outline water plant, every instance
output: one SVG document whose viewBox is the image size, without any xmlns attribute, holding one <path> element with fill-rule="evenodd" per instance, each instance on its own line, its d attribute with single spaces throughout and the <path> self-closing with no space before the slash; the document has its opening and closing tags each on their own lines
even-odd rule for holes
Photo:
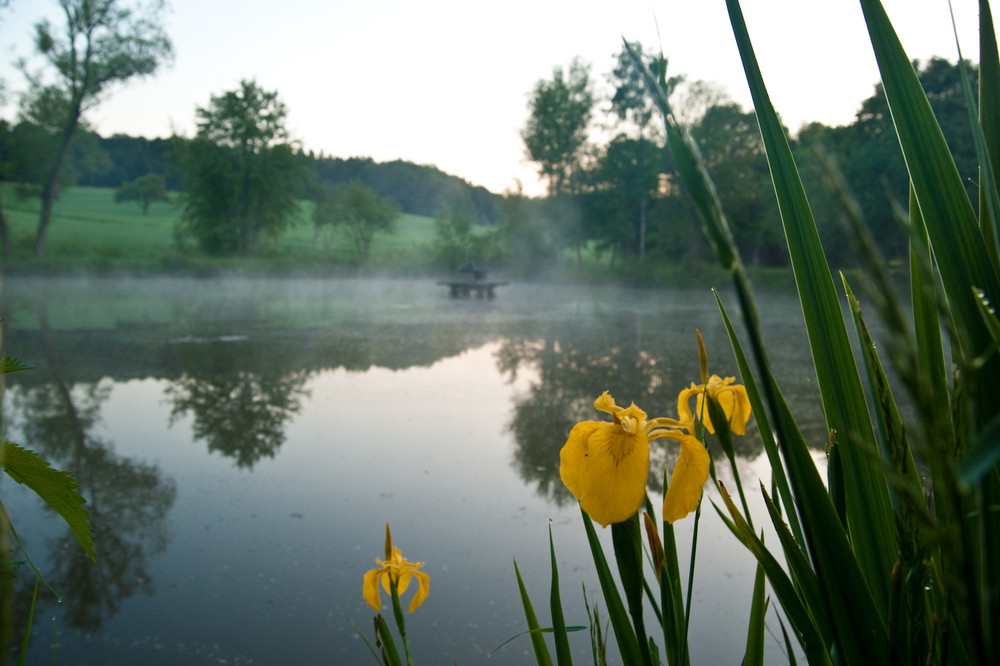
<svg viewBox="0 0 1000 666">
<path fill-rule="evenodd" d="M 418 570 L 424 565 L 420 562 L 409 562 L 392 542 L 390 527 L 387 522 L 385 541 L 385 560 L 376 557 L 375 561 L 379 566 L 368 571 L 363 577 L 363 595 L 366 601 L 375 612 L 374 623 L 376 635 L 376 646 L 367 645 L 377 660 L 389 666 L 394 666 L 402 664 L 394 639 L 388 626 L 381 614 L 381 599 L 379 589 L 379 582 L 391 598 L 394 618 L 402 641 L 406 663 L 410 666 L 414 663 L 410 652 L 400 598 L 407 590 L 411 581 L 415 579 L 418 586 L 409 606 L 409 612 L 413 613 L 423 602 L 429 594 L 429 574 Z"/>
<path fill-rule="evenodd" d="M 733 394 L 730 381 L 710 381 L 704 363 L 696 413 L 704 430 L 712 430 L 732 463 L 731 438 L 747 404 L 755 416 L 772 475 L 759 485 L 778 543 L 765 544 L 755 528 L 733 463 L 742 508 L 719 481 L 722 504 L 716 511 L 758 564 L 748 623 L 744 663 L 763 663 L 764 617 L 777 613 L 789 661 L 801 654 L 808 663 L 980 664 L 1000 662 L 1000 390 L 1000 324 L 994 308 L 1000 297 L 1000 61 L 989 0 L 980 0 L 980 71 L 978 95 L 964 82 L 980 167 L 978 202 L 970 200 L 912 65 L 879 0 L 860 1 L 911 186 L 908 210 L 899 215 L 910 236 L 909 294 L 898 295 L 833 164 L 827 166 L 865 270 L 861 282 L 887 332 L 885 345 L 877 348 L 851 283 L 842 275 L 836 280 L 826 258 L 786 134 L 770 101 L 738 0 L 725 0 L 762 135 L 806 329 L 829 437 L 827 442 L 806 442 L 773 374 L 759 322 L 757 301 L 709 173 L 694 142 L 673 114 L 666 92 L 665 59 L 657 72 L 642 68 L 664 119 L 668 142 L 682 183 L 698 211 L 719 262 L 731 278 L 744 327 L 746 349 L 721 299 L 717 298 L 746 393 Z M 681 577 L 671 522 L 664 520 L 659 531 L 648 499 L 623 503 L 635 509 L 610 526 L 624 603 L 588 512 L 601 511 L 572 488 L 578 481 L 572 468 L 567 485 L 578 497 L 610 621 L 622 659 L 628 664 L 660 664 L 659 641 L 668 664 L 690 663 L 687 636 L 700 507 L 694 511 L 695 529 L 686 591 Z M 553 557 L 552 622 L 559 664 L 571 663 L 558 629 L 564 626 Z M 587 434 L 619 428 L 636 438 L 641 419 L 636 411 L 612 411 L 615 426 L 583 426 Z M 644 575 L 638 511 L 641 504 L 658 590 Z M 536 618 L 525 608 L 538 662 L 551 663 Z M 651 606 L 663 633 L 649 634 L 644 625 L 645 603 Z M 809 448 L 826 444 L 825 480 Z M 904 422 L 899 406 L 905 402 L 913 406 L 914 422 Z M 765 588 L 769 587 L 781 611 L 770 606 Z M 851 331 L 862 354 L 856 364 Z"/>
<path fill-rule="evenodd" d="M 97 560 L 84 498 L 77 491 L 78 483 L 70 473 L 52 468 L 49 463 L 32 451 L 4 439 L 0 443 L 0 469 L 14 481 L 29 488 L 64 519 L 77 541 L 93 562 Z M 12 638 L 14 620 L 11 600 L 15 566 L 28 565 L 36 577 L 29 609 L 24 619 L 24 634 L 20 645 L 18 664 L 23 663 L 26 655 L 39 588 L 44 584 L 58 599 L 58 595 L 29 557 L 1 500 L 0 503 L 0 654 L 8 655 L 7 648 Z M 0 404 L 2 400 L 3 377 L 7 374 L 31 369 L 17 358 L 0 354 Z M 13 543 L 24 560 L 14 561 L 15 552 L 9 541 Z M 4 429 L 0 421 L 0 433 Z"/>
</svg>

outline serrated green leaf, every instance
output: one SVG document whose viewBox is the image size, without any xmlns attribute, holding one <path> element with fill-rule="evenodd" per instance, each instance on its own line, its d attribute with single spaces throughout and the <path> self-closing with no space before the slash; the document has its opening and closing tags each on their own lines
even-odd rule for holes
<svg viewBox="0 0 1000 666">
<path fill-rule="evenodd" d="M 64 519 L 82 548 L 92 560 L 97 561 L 84 498 L 76 490 L 80 486 L 71 474 L 51 467 L 49 463 L 33 452 L 10 442 L 3 442 L 2 466 L 4 470 L 13 480 L 30 488 Z"/>
<path fill-rule="evenodd" d="M 6 355 L 2 355 L 0 358 L 0 374 L 5 374 L 33 369 L 33 367 L 25 364 L 18 358 Z"/>
</svg>

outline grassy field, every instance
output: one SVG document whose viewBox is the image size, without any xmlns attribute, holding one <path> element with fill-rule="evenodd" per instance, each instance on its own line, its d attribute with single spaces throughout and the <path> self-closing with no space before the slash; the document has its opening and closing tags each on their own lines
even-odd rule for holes
<svg viewBox="0 0 1000 666">
<path fill-rule="evenodd" d="M 330 271 L 352 266 L 352 250 L 342 229 L 315 239 L 310 202 L 303 202 L 293 224 L 279 239 L 265 243 L 256 257 L 247 258 L 217 258 L 204 256 L 190 241 L 178 245 L 174 232 L 182 211 L 176 204 L 154 203 L 146 216 L 135 203 L 115 204 L 113 189 L 91 188 L 71 188 L 63 192 L 55 206 L 44 257 L 36 258 L 33 250 L 40 206 L 38 198 L 20 199 L 12 188 L 2 185 L 3 212 L 9 223 L 13 251 L 6 268 L 21 271 L 57 271 L 208 272 L 231 269 L 253 271 Z M 403 214 L 398 222 L 395 235 L 376 235 L 371 250 L 369 268 L 403 273 L 428 271 L 429 247 L 434 234 L 432 218 Z"/>
</svg>

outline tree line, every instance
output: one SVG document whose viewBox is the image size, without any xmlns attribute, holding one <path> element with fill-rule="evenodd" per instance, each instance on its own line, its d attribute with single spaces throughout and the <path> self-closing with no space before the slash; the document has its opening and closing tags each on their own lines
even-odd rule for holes
<svg viewBox="0 0 1000 666">
<path fill-rule="evenodd" d="M 577 60 L 553 70 L 552 78 L 537 81 L 530 98 L 529 119 L 522 131 L 526 153 L 547 183 L 551 234 L 568 250 L 587 248 L 610 255 L 610 261 L 655 258 L 671 262 L 711 260 L 693 210 L 687 204 L 650 97 L 643 88 L 641 71 L 623 47 L 608 78 L 608 92 L 601 96 L 589 66 Z M 907 233 L 893 206 L 907 203 L 908 181 L 885 96 L 879 83 L 870 97 L 861 103 L 853 123 L 835 128 L 812 122 L 789 137 L 815 212 L 817 225 L 834 266 L 852 266 L 854 256 L 843 221 L 841 195 L 828 179 L 825 164 L 833 163 L 843 176 L 847 194 L 855 200 L 874 231 L 875 241 L 889 260 L 906 257 Z M 788 261 L 764 149 L 754 113 L 744 110 L 714 84 L 666 75 L 667 61 L 659 56 L 641 55 L 644 65 L 665 82 L 675 113 L 688 127 L 706 161 L 745 262 L 756 265 L 784 266 Z M 936 58 L 913 63 L 974 201 L 978 201 L 976 158 L 958 64 Z M 976 67 L 967 62 L 975 90 Z M 598 126 L 607 139 L 595 141 Z M 632 43 L 636 52 L 643 55 L 642 44 Z"/>
<path fill-rule="evenodd" d="M 741 108 L 714 84 L 667 75 L 667 61 L 632 44 L 643 64 L 637 65 L 625 48 L 615 55 L 603 89 L 587 64 L 576 59 L 533 86 L 522 135 L 526 155 L 547 184 L 547 196 L 529 199 L 520 192 L 493 193 L 431 167 L 400 161 L 377 163 L 366 157 L 339 158 L 306 151 L 284 126 L 287 111 L 277 91 L 263 90 L 252 78 L 196 107 L 196 135 L 163 139 L 96 135 L 85 125 L 84 111 L 103 99 L 109 86 L 152 74 L 173 55 L 155 2 L 141 15 L 121 0 L 58 0 L 67 18 L 61 31 L 44 22 L 36 26 L 36 48 L 51 76 L 24 71 L 30 85 L 22 96 L 17 123 L 0 122 L 0 178 L 42 198 L 35 250 L 41 255 L 58 188 L 73 184 L 117 188 L 117 201 L 136 201 L 144 210 L 174 190 L 182 208 L 178 238 L 194 240 L 206 253 L 248 255 L 287 230 L 304 200 L 310 200 L 317 241 L 332 227 L 346 227 L 358 262 L 364 262 L 374 234 L 392 232 L 400 212 L 434 217 L 436 233 L 431 251 L 436 264 L 453 268 L 470 261 L 505 267 L 514 274 L 536 274 L 573 257 L 596 256 L 625 271 L 650 261 L 684 266 L 711 259 L 694 212 L 684 196 L 640 67 L 651 68 L 667 85 L 675 112 L 691 130 L 718 188 L 737 243 L 748 264 L 780 267 L 788 262 L 763 147 L 754 114 Z M 850 266 L 854 255 L 844 231 L 838 193 L 827 184 L 825 158 L 836 165 L 874 232 L 875 241 L 890 260 L 905 257 L 906 231 L 893 206 L 907 199 L 907 175 L 897 147 L 891 116 L 879 85 L 862 103 L 853 123 L 838 128 L 812 123 L 790 136 L 832 265 Z M 975 202 L 976 160 L 957 65 L 939 58 L 914 64 Z M 0 202 L 0 243 L 10 248 Z"/>
</svg>

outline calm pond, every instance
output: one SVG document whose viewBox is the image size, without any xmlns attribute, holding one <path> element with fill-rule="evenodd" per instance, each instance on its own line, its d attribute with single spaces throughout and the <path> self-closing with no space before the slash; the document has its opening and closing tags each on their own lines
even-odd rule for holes
<svg viewBox="0 0 1000 666">
<path fill-rule="evenodd" d="M 62 598 L 41 595 L 27 663 L 90 664 L 375 664 L 352 622 L 371 640 L 372 612 L 361 597 L 362 576 L 382 554 L 386 521 L 407 559 L 424 562 L 431 581 L 429 598 L 406 622 L 417 664 L 532 664 L 530 641 L 523 635 L 486 660 L 493 650 L 526 628 L 513 566 L 515 558 L 544 625 L 548 619 L 549 529 L 554 537 L 567 624 L 586 625 L 583 589 L 606 617 L 578 506 L 558 479 L 558 453 L 575 421 L 602 418 L 591 405 L 605 388 L 622 404 L 633 400 L 653 416 L 675 416 L 677 392 L 699 378 L 695 328 L 704 334 L 713 373 L 734 375 L 736 368 L 711 290 L 652 290 L 521 284 L 500 287 L 495 299 L 453 298 L 432 280 L 264 279 L 6 279 L 3 284 L 4 350 L 36 369 L 8 376 L 4 404 L 8 439 L 32 449 L 78 478 L 91 513 L 98 559 L 91 564 L 58 518 L 22 487 L 3 477 L 0 493 L 28 553 Z M 707 500 L 701 518 L 691 634 L 693 663 L 734 664 L 742 657 L 754 570 L 753 558 L 730 536 Z M 775 368 L 796 413 L 812 420 L 805 429 L 822 461 L 824 434 L 799 312 L 792 293 L 759 297 Z M 753 502 L 757 478 L 770 479 L 755 427 L 737 450 Z M 774 603 L 769 618 L 768 662 L 785 662 Z M 25 615 L 33 579 L 25 566 L 18 576 L 17 615 Z M 693 519 L 677 524 L 682 570 L 687 565 Z M 591 663 L 588 634 L 571 634 L 578 663 Z M 676 451 L 656 444 L 653 470 L 674 462 Z M 715 451 L 720 478 L 731 478 L 725 458 Z M 705 500 L 719 498 L 709 485 Z"/>
</svg>

